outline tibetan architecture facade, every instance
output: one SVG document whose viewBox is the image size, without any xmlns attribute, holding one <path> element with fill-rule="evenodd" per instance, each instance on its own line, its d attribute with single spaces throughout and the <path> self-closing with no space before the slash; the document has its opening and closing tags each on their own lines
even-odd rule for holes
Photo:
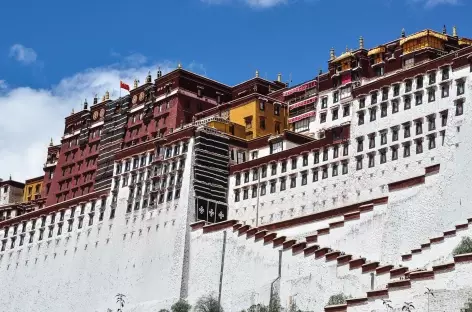
<svg viewBox="0 0 472 312">
<path fill-rule="evenodd" d="M 44 176 L 25 182 L 1 181 L 0 226 L 0 291 L 7 298 L 0 311 L 84 311 L 105 311 L 114 306 L 116 292 L 127 295 L 127 309 L 144 312 L 167 309 L 179 299 L 186 299 L 193 305 L 204 295 L 219 298 L 225 311 L 238 311 L 278 302 L 284 310 L 361 312 L 383 311 L 386 302 L 399 311 L 410 301 L 418 311 L 461 311 L 471 299 L 472 254 L 454 253 L 461 240 L 472 236 L 472 194 L 469 190 L 472 124 L 472 40 L 459 36 L 455 27 L 452 32 L 427 30 L 408 35 L 403 30 L 396 39 L 368 48 L 361 36 L 358 48 L 329 53 L 327 71 L 315 73 L 310 79 L 292 87 L 284 83 L 280 74 L 274 82 L 258 76 L 232 87 L 180 68 L 145 78 L 144 85 L 136 80 L 128 96 L 113 100 L 106 95 L 65 118 L 64 134 L 58 146 L 51 142 L 45 153 Z M 332 306 L 334 298 L 350 298 Z M 11 187 L 21 190 L 12 196 Z"/>
</svg>

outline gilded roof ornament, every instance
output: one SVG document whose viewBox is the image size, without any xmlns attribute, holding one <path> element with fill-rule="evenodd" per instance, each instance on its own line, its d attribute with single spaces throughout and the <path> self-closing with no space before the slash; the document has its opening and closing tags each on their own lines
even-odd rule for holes
<svg viewBox="0 0 472 312">
<path fill-rule="evenodd" d="M 331 48 L 330 51 L 330 60 L 334 60 L 335 58 L 335 52 L 334 48 Z"/>
<path fill-rule="evenodd" d="M 87 110 L 88 108 L 88 104 L 87 99 L 85 99 L 84 104 L 84 110 Z"/>
<path fill-rule="evenodd" d="M 151 72 L 149 71 L 147 76 L 146 79 L 146 83 L 151 83 L 152 79 Z"/>
<path fill-rule="evenodd" d="M 457 30 L 456 26 L 453 26 L 453 32 L 452 36 L 455 37 L 459 36 L 457 34 Z"/>
<path fill-rule="evenodd" d="M 256 70 L 255 75 L 256 78 L 260 77 L 259 76 L 259 72 L 260 71 Z"/>
<path fill-rule="evenodd" d="M 134 88 L 138 88 L 139 81 L 140 80 L 136 79 L 134 81 Z"/>
<path fill-rule="evenodd" d="M 280 72 L 277 76 L 277 81 L 280 82 L 282 81 L 282 75 Z"/>
<path fill-rule="evenodd" d="M 105 94 L 105 100 L 109 100 L 110 99 L 110 95 L 108 89 Z"/>
<path fill-rule="evenodd" d="M 51 137 L 49 146 L 52 147 L 53 145 L 53 141 L 52 137 Z"/>
<path fill-rule="evenodd" d="M 74 113 L 74 108 L 72 108 L 71 114 L 72 116 L 75 112 Z"/>
<path fill-rule="evenodd" d="M 447 33 L 446 25 L 443 25 L 443 30 L 442 32 L 445 36 Z"/>
<path fill-rule="evenodd" d="M 177 67 L 178 69 L 182 69 L 182 64 L 179 62 Z"/>
<path fill-rule="evenodd" d="M 364 40 L 362 36 L 360 36 L 359 41 L 359 49 L 364 49 Z"/>
<path fill-rule="evenodd" d="M 401 33 L 401 37 L 404 38 L 406 37 L 406 33 L 404 28 L 403 28 Z"/>
</svg>

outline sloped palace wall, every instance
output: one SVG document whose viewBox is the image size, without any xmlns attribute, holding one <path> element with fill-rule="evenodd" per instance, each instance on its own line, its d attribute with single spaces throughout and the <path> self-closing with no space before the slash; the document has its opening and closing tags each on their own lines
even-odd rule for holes
<svg viewBox="0 0 472 312">
<path fill-rule="evenodd" d="M 192 305 L 201 295 L 218 294 L 222 272 L 221 299 L 225 311 L 240 311 L 258 303 L 268 304 L 271 292 L 277 289 L 282 307 L 287 307 L 290 301 L 296 301 L 301 310 L 322 311 L 330 296 L 341 292 L 354 297 L 363 297 L 371 287 L 371 277 L 343 270 L 334 263 L 301 256 L 292 256 L 292 249 L 282 252 L 261 240 L 247 239 L 245 234 L 240 236 L 232 227 L 207 233 L 202 228 L 191 231 L 190 224 L 195 221 L 194 202 L 192 191 L 192 157 L 187 157 L 180 199 L 158 209 L 126 213 L 127 187 L 120 188 L 115 219 L 111 220 L 106 217 L 100 223 L 95 215 L 93 225 L 89 226 L 87 215 L 82 229 L 57 235 L 45 239 L 1 252 L 0 273 L 1 312 L 46 311 L 50 312 L 77 311 L 105 311 L 116 306 L 114 296 L 118 293 L 125 293 L 127 302 L 125 311 L 149 312 L 167 308 L 181 297 L 187 298 Z M 472 216 L 472 139 L 471 76 L 467 67 L 453 73 L 458 77 L 466 76 L 466 99 L 463 116 L 454 116 L 454 103 L 438 103 L 449 108 L 449 117 L 444 145 L 433 159 L 425 160 L 422 168 L 432 165 L 441 165 L 438 173 L 426 174 L 424 183 L 407 188 L 383 191 L 389 201 L 375 207 L 371 217 L 361 218 L 357 224 L 332 241 L 333 247 L 350 249 L 350 254 L 393 265 L 401 264 L 401 255 L 462 222 Z M 457 266 L 454 272 L 438 276 L 429 285 L 427 280 L 410 288 L 407 296 L 394 292 L 389 296 L 397 305 L 406 300 L 417 302 L 420 311 L 426 304 L 424 294 L 426 285 L 438 293 L 430 311 L 457 311 L 472 294 L 470 279 L 472 268 L 470 263 Z M 381 311 L 383 305 L 361 307 L 347 311 Z M 226 241 L 223 272 L 221 267 L 224 232 L 226 229 Z M 190 139 L 188 155 L 193 155 L 194 141 Z M 410 170 L 405 167 L 400 169 L 410 178 Z M 376 277 L 374 289 L 381 288 Z M 449 301 L 453 303 L 450 310 L 445 308 Z M 108 198 L 106 212 L 110 211 L 110 203 Z M 28 223 L 26 234 L 33 226 Z M 91 207 L 87 203 L 86 214 Z M 407 165 L 399 162 L 398 167 Z"/>
</svg>

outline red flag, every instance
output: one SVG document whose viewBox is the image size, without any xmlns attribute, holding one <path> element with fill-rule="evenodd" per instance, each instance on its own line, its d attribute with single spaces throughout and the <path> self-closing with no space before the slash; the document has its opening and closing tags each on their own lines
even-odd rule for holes
<svg viewBox="0 0 472 312">
<path fill-rule="evenodd" d="M 120 82 L 120 88 L 124 89 L 128 91 L 130 90 L 130 86 L 127 84 L 121 81 Z"/>
</svg>

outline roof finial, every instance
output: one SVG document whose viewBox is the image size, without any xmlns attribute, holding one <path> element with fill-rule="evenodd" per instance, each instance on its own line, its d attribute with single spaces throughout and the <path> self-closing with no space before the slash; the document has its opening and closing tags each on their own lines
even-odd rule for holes
<svg viewBox="0 0 472 312">
<path fill-rule="evenodd" d="M 96 94 L 94 95 L 93 104 L 97 104 L 98 102 L 98 95 Z"/>
<path fill-rule="evenodd" d="M 401 33 L 401 37 L 403 38 L 407 37 L 406 36 L 405 28 L 403 28 Z"/>
<path fill-rule="evenodd" d="M 349 52 L 348 46 L 346 45 L 345 53 L 346 51 L 346 53 Z"/>
<path fill-rule="evenodd" d="M 443 25 L 443 29 L 442 32 L 445 36 L 447 33 L 446 25 Z"/>
<path fill-rule="evenodd" d="M 49 146 L 52 147 L 53 145 L 53 141 L 52 137 L 51 137 Z"/>
<path fill-rule="evenodd" d="M 88 108 L 87 98 L 86 100 L 85 98 L 84 105 L 84 110 L 87 110 Z"/>
<path fill-rule="evenodd" d="M 72 108 L 71 114 L 72 116 L 75 112 L 74 113 L 74 108 Z"/>
<path fill-rule="evenodd" d="M 177 67 L 178 69 L 182 69 L 182 64 L 179 62 Z"/>
<path fill-rule="evenodd" d="M 451 34 L 455 37 L 458 37 L 457 33 L 457 29 L 456 26 L 453 26 L 453 34 Z"/>
<path fill-rule="evenodd" d="M 319 69 L 319 75 L 323 74 L 322 73 L 322 69 L 320 67 Z"/>
<path fill-rule="evenodd" d="M 146 78 L 146 83 L 151 83 L 152 79 L 151 73 L 152 72 L 148 71 L 148 74 Z"/>
<path fill-rule="evenodd" d="M 280 82 L 282 81 L 282 75 L 280 72 L 277 76 L 277 81 Z"/>
<path fill-rule="evenodd" d="M 335 52 L 334 48 L 331 48 L 330 51 L 330 60 L 334 60 L 335 58 Z"/>
<path fill-rule="evenodd" d="M 158 68 L 157 75 L 157 79 L 161 78 L 162 74 L 162 72 L 159 66 Z"/>
<path fill-rule="evenodd" d="M 259 76 L 259 72 L 260 71 L 256 70 L 255 75 L 256 78 L 260 77 Z"/>
<path fill-rule="evenodd" d="M 105 100 L 109 100 L 110 99 L 110 95 L 108 89 L 105 93 Z"/>
<path fill-rule="evenodd" d="M 138 88 L 139 81 L 140 80 L 136 79 L 134 81 L 134 88 Z"/>
<path fill-rule="evenodd" d="M 10 173 L 9 178 L 9 180 L 12 180 L 12 177 Z"/>
<path fill-rule="evenodd" d="M 359 49 L 364 49 L 364 40 L 362 36 L 360 36 L 359 41 Z"/>
</svg>

